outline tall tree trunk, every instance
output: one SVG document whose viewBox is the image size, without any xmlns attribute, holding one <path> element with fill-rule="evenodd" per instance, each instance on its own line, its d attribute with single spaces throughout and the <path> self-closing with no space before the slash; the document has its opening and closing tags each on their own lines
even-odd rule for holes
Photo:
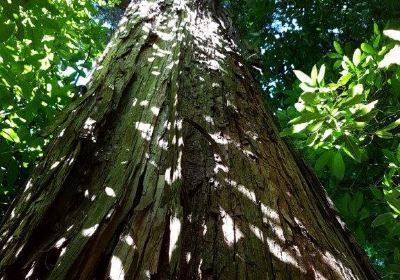
<svg viewBox="0 0 400 280">
<path fill-rule="evenodd" d="M 143 0 L 130 3 L 115 36 L 109 45 L 86 95 L 74 103 L 54 125 L 58 129 L 44 157 L 34 171 L 23 192 L 13 205 L 0 231 L 0 279 L 376 279 L 376 274 L 335 213 L 321 186 L 303 162 L 297 160 L 279 136 L 272 116 L 263 106 L 255 83 L 235 41 L 229 19 L 216 2 L 203 0 Z"/>
</svg>

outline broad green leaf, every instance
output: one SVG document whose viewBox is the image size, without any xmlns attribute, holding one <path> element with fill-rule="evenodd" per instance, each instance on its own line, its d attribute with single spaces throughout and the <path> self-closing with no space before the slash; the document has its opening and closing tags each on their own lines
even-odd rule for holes
<svg viewBox="0 0 400 280">
<path fill-rule="evenodd" d="M 357 111 L 357 115 L 359 116 L 363 116 L 371 112 L 375 107 L 378 102 L 378 100 L 373 101 L 365 105 L 361 105 Z"/>
<path fill-rule="evenodd" d="M 317 89 L 317 88 L 312 87 L 304 83 L 302 83 L 298 86 L 304 91 L 302 92 L 308 92 L 312 93 L 318 90 Z"/>
<path fill-rule="evenodd" d="M 361 160 L 361 152 L 358 146 L 354 141 L 352 136 L 349 136 L 345 135 L 345 146 L 342 147 L 346 154 L 350 156 L 350 157 L 358 162 L 362 161 Z"/>
<path fill-rule="evenodd" d="M 391 30 L 387 29 L 389 30 L 385 30 L 384 29 L 383 34 L 392 39 L 398 41 L 400 41 L 400 31 L 398 30 Z"/>
<path fill-rule="evenodd" d="M 317 80 L 318 72 L 317 66 L 315 65 L 314 65 L 311 72 L 311 79 L 313 84 L 316 84 Z"/>
<path fill-rule="evenodd" d="M 374 48 L 370 45 L 367 43 L 362 43 L 361 46 L 361 50 L 365 52 L 366 53 L 371 54 L 375 54 L 376 52 Z"/>
<path fill-rule="evenodd" d="M 380 131 L 388 131 L 393 129 L 399 126 L 400 124 L 400 118 L 390 124 L 379 130 Z"/>
<path fill-rule="evenodd" d="M 318 75 L 317 79 L 319 84 L 323 81 L 325 74 L 326 68 L 324 64 L 323 64 L 320 69 Z"/>
<path fill-rule="evenodd" d="M 385 131 L 376 131 L 375 134 L 376 135 L 381 138 L 386 139 L 391 139 L 393 136 L 393 134 L 389 132 Z"/>
<path fill-rule="evenodd" d="M 383 68 L 388 67 L 393 64 L 395 64 L 400 65 L 400 46 L 398 45 L 397 45 L 391 49 L 384 57 L 382 61 L 380 61 L 379 66 L 379 68 Z"/>
<path fill-rule="evenodd" d="M 317 131 L 321 128 L 324 123 L 323 121 L 318 121 L 320 122 L 314 122 L 307 127 L 307 129 L 308 131 L 313 132 Z"/>
<path fill-rule="evenodd" d="M 343 54 L 343 50 L 339 43 L 336 41 L 335 40 L 333 44 L 335 49 L 337 53 L 342 54 Z"/>
<path fill-rule="evenodd" d="M 363 194 L 361 192 L 357 192 L 353 197 L 351 202 L 349 206 L 349 209 L 353 217 L 357 217 L 358 212 L 363 204 L 364 198 Z"/>
<path fill-rule="evenodd" d="M 325 151 L 317 160 L 315 164 L 315 170 L 318 171 L 322 170 L 330 161 L 334 153 L 331 151 Z"/>
<path fill-rule="evenodd" d="M 321 117 L 322 116 L 318 113 L 303 112 L 300 116 L 299 116 L 289 121 L 289 124 L 297 124 L 302 123 L 309 122 L 316 119 Z"/>
<path fill-rule="evenodd" d="M 5 128 L 1 130 L 0 135 L 6 139 L 13 142 L 18 143 L 20 143 L 20 139 L 15 131 L 11 128 Z"/>
<path fill-rule="evenodd" d="M 383 194 L 377 187 L 373 186 L 372 186 L 368 189 L 370 189 L 372 193 L 375 198 L 380 200 L 383 199 Z"/>
<path fill-rule="evenodd" d="M 364 207 L 365 208 L 362 208 L 359 214 L 359 219 L 362 220 L 369 217 L 370 215 L 370 213 L 368 209 Z"/>
<path fill-rule="evenodd" d="M 314 104 L 315 99 L 316 101 L 317 94 L 308 92 L 305 92 L 300 95 L 300 99 L 301 99 L 307 104 Z"/>
<path fill-rule="evenodd" d="M 338 83 L 338 86 L 343 86 L 347 84 L 349 80 L 353 77 L 353 74 L 351 73 L 346 73 L 345 75 L 341 76 L 340 80 L 339 78 L 337 85 Z"/>
<path fill-rule="evenodd" d="M 342 180 L 344 176 L 345 170 L 345 165 L 340 151 L 338 151 L 334 154 L 332 162 L 332 170 L 333 174 L 338 180 Z"/>
<path fill-rule="evenodd" d="M 302 123 L 294 125 L 293 126 L 293 133 L 297 133 L 302 131 L 309 125 L 308 121 L 307 123 Z"/>
<path fill-rule="evenodd" d="M 378 48 L 380 41 L 381 37 L 380 33 L 379 35 L 377 35 L 373 41 L 373 46 L 374 48 Z"/>
<path fill-rule="evenodd" d="M 373 221 L 371 225 L 373 227 L 377 227 L 383 225 L 392 221 L 393 219 L 393 215 L 390 213 L 385 213 L 377 216 Z"/>
<path fill-rule="evenodd" d="M 389 206 L 394 210 L 397 215 L 400 215 L 400 199 L 389 196 L 385 196 L 385 200 L 386 199 Z"/>
<path fill-rule="evenodd" d="M 299 70 L 294 70 L 294 72 L 296 76 L 300 81 L 309 85 L 313 85 L 313 82 L 311 78 L 303 72 Z"/>
<path fill-rule="evenodd" d="M 380 33 L 379 27 L 375 22 L 373 26 L 374 30 L 374 33 L 377 35 L 381 34 Z"/>
<path fill-rule="evenodd" d="M 357 48 L 354 53 L 353 56 L 353 62 L 355 66 L 359 66 L 358 65 L 361 61 L 361 50 Z"/>
<path fill-rule="evenodd" d="M 334 129 L 329 129 L 331 128 L 327 129 L 326 129 L 323 134 L 321 138 L 321 141 L 323 141 L 329 137 L 331 134 L 332 136 L 333 130 Z"/>
<path fill-rule="evenodd" d="M 301 102 L 298 102 L 294 104 L 294 106 L 298 112 L 302 112 L 305 108 L 305 104 Z"/>
<path fill-rule="evenodd" d="M 13 23 L 6 23 L 4 22 L 4 18 L 0 18 L 0 43 L 2 43 L 8 40 L 12 35 L 15 29 L 15 24 Z"/>
</svg>

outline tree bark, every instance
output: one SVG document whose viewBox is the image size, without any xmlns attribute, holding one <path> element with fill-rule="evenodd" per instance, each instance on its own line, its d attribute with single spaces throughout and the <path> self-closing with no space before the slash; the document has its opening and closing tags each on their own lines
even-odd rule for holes
<svg viewBox="0 0 400 280">
<path fill-rule="evenodd" d="M 35 169 L 23 192 L 13 204 L 0 232 L 0 276 L 4 279 L 375 279 L 376 275 L 363 253 L 338 218 L 318 181 L 302 160 L 298 160 L 279 136 L 272 114 L 264 108 L 255 82 L 234 38 L 234 33 L 227 15 L 214 0 L 134 0 L 128 7 L 117 32 L 107 48 L 86 94 L 70 106 L 54 124 L 56 132 L 46 154 Z"/>
</svg>

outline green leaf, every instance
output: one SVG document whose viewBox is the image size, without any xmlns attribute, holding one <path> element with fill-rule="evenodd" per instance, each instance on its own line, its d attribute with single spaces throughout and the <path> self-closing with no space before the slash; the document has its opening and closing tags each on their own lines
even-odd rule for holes
<svg viewBox="0 0 400 280">
<path fill-rule="evenodd" d="M 327 151 L 323 153 L 322 154 L 317 160 L 314 167 L 316 171 L 321 171 L 328 163 L 331 159 L 334 153 L 331 151 Z"/>
<path fill-rule="evenodd" d="M 381 34 L 380 33 L 379 27 L 375 22 L 373 26 L 374 28 L 374 33 L 377 35 Z"/>
<path fill-rule="evenodd" d="M 343 86 L 347 84 L 347 83 L 353 76 L 353 74 L 351 73 L 346 73 L 345 75 L 341 76 L 339 80 L 338 81 L 337 85 L 339 86 Z"/>
<path fill-rule="evenodd" d="M 305 92 L 300 95 L 300 99 L 302 99 L 305 103 L 306 104 L 315 104 L 315 99 L 316 101 L 317 94 L 308 92 Z"/>
<path fill-rule="evenodd" d="M 369 188 L 375 198 L 381 200 L 383 198 L 383 194 L 377 187 L 373 186 L 372 186 Z"/>
<path fill-rule="evenodd" d="M 393 64 L 395 64 L 400 65 L 400 45 L 397 45 L 391 49 L 384 57 L 382 61 L 379 62 L 379 68 L 383 68 L 388 67 Z"/>
<path fill-rule="evenodd" d="M 400 31 L 396 30 L 385 30 L 384 29 L 383 34 L 392 39 L 398 41 L 400 41 Z"/>
<path fill-rule="evenodd" d="M 343 50 L 339 43 L 336 41 L 335 40 L 333 44 L 335 49 L 337 53 L 342 54 L 343 54 Z"/>
<path fill-rule="evenodd" d="M 4 137 L 4 138 L 8 140 L 16 143 L 20 143 L 20 140 L 16 132 L 11 128 L 5 128 L 1 130 L 0 135 Z"/>
<path fill-rule="evenodd" d="M 325 75 L 326 68 L 324 64 L 323 64 L 320 69 L 318 75 L 317 80 L 320 85 L 323 80 Z"/>
<path fill-rule="evenodd" d="M 293 133 L 297 133 L 302 131 L 309 125 L 308 121 L 307 123 L 302 123 L 294 125 L 293 126 L 293 130 L 292 128 Z"/>
<path fill-rule="evenodd" d="M 303 72 L 299 70 L 294 70 L 294 72 L 296 76 L 300 81 L 309 85 L 313 85 L 313 82 L 311 78 Z"/>
<path fill-rule="evenodd" d="M 396 150 L 396 158 L 399 163 L 400 163 L 400 144 L 399 144 Z"/>
<path fill-rule="evenodd" d="M 358 216 L 358 212 L 363 204 L 364 198 L 363 194 L 361 192 L 357 192 L 352 199 L 352 200 L 349 206 L 349 209 L 353 217 L 357 217 Z"/>
<path fill-rule="evenodd" d="M 380 131 L 388 131 L 393 129 L 400 125 L 400 118 L 390 124 L 379 130 Z"/>
<path fill-rule="evenodd" d="M 354 53 L 353 55 L 353 59 L 352 59 L 355 66 L 358 66 L 361 61 L 361 50 L 357 48 Z"/>
<path fill-rule="evenodd" d="M 318 73 L 318 70 L 316 65 L 314 65 L 311 72 L 311 79 L 314 85 L 315 83 L 316 85 Z"/>
<path fill-rule="evenodd" d="M 8 40 L 12 35 L 15 29 L 15 24 L 13 23 L 4 23 L 4 18 L 0 18 L 0 43 L 2 43 Z"/>
<path fill-rule="evenodd" d="M 352 136 L 345 135 L 345 146 L 342 147 L 343 149 L 346 153 L 348 155 L 353 159 L 358 162 L 362 161 L 361 160 L 361 152 L 358 146 L 354 141 Z"/>
<path fill-rule="evenodd" d="M 367 43 L 362 43 L 361 46 L 361 50 L 365 52 L 366 53 L 371 54 L 375 54 L 376 52 L 374 48 L 370 45 Z"/>
<path fill-rule="evenodd" d="M 313 93 L 313 92 L 317 91 L 317 88 L 312 87 L 304 83 L 302 83 L 298 86 L 304 91 L 302 92 L 309 92 Z"/>
<path fill-rule="evenodd" d="M 289 121 L 289 124 L 297 124 L 302 123 L 309 122 L 316 119 L 321 117 L 322 116 L 318 113 L 304 112 L 299 116 Z"/>
<path fill-rule="evenodd" d="M 385 131 L 376 131 L 375 134 L 376 135 L 381 138 L 384 139 L 391 139 L 393 136 L 393 134 L 389 132 Z"/>
<path fill-rule="evenodd" d="M 385 200 L 386 199 L 388 204 L 396 213 L 396 214 L 400 215 L 400 199 L 389 196 L 385 196 Z"/>
<path fill-rule="evenodd" d="M 378 100 L 376 100 L 374 101 L 369 103 L 365 105 L 360 106 L 359 110 L 357 112 L 357 116 L 363 116 L 371 112 L 375 107 L 375 106 L 378 102 Z"/>
<path fill-rule="evenodd" d="M 383 225 L 392 221 L 393 219 L 393 218 L 392 214 L 388 212 L 388 213 L 381 214 L 376 217 L 373 221 L 371 225 L 373 227 L 377 227 Z"/>
<path fill-rule="evenodd" d="M 334 154 L 332 162 L 332 170 L 333 174 L 338 180 L 342 180 L 344 176 L 345 170 L 345 165 L 340 151 L 339 151 Z"/>
<path fill-rule="evenodd" d="M 362 220 L 369 217 L 370 215 L 370 213 L 368 209 L 364 207 L 365 208 L 362 208 L 359 214 L 359 220 Z"/>
</svg>

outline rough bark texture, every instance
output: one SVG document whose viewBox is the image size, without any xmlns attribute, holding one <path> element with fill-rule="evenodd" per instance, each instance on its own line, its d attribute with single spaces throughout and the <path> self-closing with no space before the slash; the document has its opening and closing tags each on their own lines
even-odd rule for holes
<svg viewBox="0 0 400 280">
<path fill-rule="evenodd" d="M 302 161 L 296 160 L 289 148 L 280 138 L 272 116 L 262 105 L 256 86 L 235 42 L 229 19 L 215 2 L 203 0 L 145 0 L 132 2 L 121 22 L 119 30 L 109 45 L 85 96 L 73 104 L 55 124 L 57 133 L 23 192 L 14 204 L 0 232 L 0 279 L 376 279 L 375 273 L 336 215 L 317 180 Z"/>
</svg>

